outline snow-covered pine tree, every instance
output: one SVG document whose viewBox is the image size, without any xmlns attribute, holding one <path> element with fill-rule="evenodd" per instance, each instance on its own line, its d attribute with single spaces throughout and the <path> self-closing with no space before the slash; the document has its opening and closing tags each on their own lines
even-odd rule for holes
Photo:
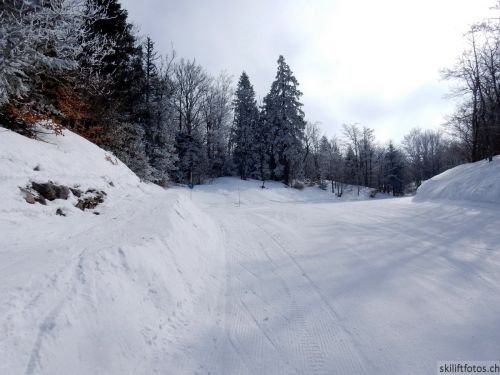
<svg viewBox="0 0 500 375">
<path fill-rule="evenodd" d="M 326 191 L 327 185 L 327 180 L 333 180 L 333 160 L 332 147 L 326 136 L 322 136 L 320 140 L 319 149 L 318 162 L 319 166 L 320 182 L 320 188 Z"/>
<path fill-rule="evenodd" d="M 205 172 L 207 169 L 207 161 L 203 151 L 203 142 L 200 132 L 195 131 L 190 134 L 186 132 L 177 132 L 175 140 L 175 145 L 178 158 L 176 172 L 177 180 L 183 183 L 201 184 L 205 176 Z"/>
<path fill-rule="evenodd" d="M 144 138 L 145 150 L 151 169 L 151 181 L 164 186 L 170 179 L 170 175 L 175 169 L 177 157 L 174 146 L 175 142 L 175 135 L 173 119 L 173 99 L 174 87 L 172 76 L 174 54 L 168 56 L 162 61 L 155 50 L 153 42 L 148 36 L 143 44 L 142 61 L 143 80 L 143 94 L 142 115 L 145 134 Z"/>
<path fill-rule="evenodd" d="M 354 150 L 352 146 L 348 143 L 345 156 L 344 167 L 343 180 L 348 184 L 358 184 L 358 163 L 356 155 Z"/>
<path fill-rule="evenodd" d="M 267 124 L 264 110 L 262 107 L 258 114 L 258 119 L 254 123 L 254 127 L 252 131 L 253 137 L 253 141 L 251 150 L 252 154 L 251 159 L 253 163 L 252 166 L 251 176 L 262 181 L 262 188 L 265 188 L 265 181 L 270 178 L 269 161 L 270 149 L 270 129 Z"/>
<path fill-rule="evenodd" d="M 270 164 L 271 173 L 273 178 L 282 180 L 290 186 L 296 178 L 300 177 L 303 171 L 302 164 L 303 160 L 302 153 L 305 126 L 304 115 L 300 98 L 302 94 L 298 88 L 299 84 L 285 60 L 281 55 L 278 60 L 278 67 L 275 80 L 272 84 L 270 91 L 264 99 L 265 124 L 270 127 L 270 133 L 271 137 L 270 142 L 271 147 Z"/>
<path fill-rule="evenodd" d="M 403 155 L 394 145 L 390 140 L 385 157 L 385 178 L 386 188 L 388 192 L 392 192 L 393 196 L 398 196 L 404 194 L 404 160 Z"/>
<path fill-rule="evenodd" d="M 244 72 L 240 75 L 233 102 L 234 116 L 232 134 L 232 142 L 234 146 L 233 155 L 234 162 L 237 167 L 240 178 L 244 180 L 248 177 L 254 162 L 252 159 L 253 149 L 256 145 L 254 139 L 256 135 L 258 118 L 259 115 L 253 87 L 250 82 L 248 75 Z M 259 164 L 259 160 L 255 161 Z M 256 169 L 259 170 L 258 166 Z"/>
<path fill-rule="evenodd" d="M 141 126 L 136 124 L 132 124 L 125 122 L 113 127 L 113 132 L 112 134 L 114 147 L 112 151 L 114 154 L 143 180 L 151 180 L 152 171 L 147 158 L 143 141 L 144 137 L 144 132 Z"/>
<path fill-rule="evenodd" d="M 79 37 L 86 28 L 87 22 L 96 22 L 103 17 L 103 9 L 97 6 L 84 7 L 85 0 L 36 1 L 20 0 L 3 0 L 0 7 L 0 113 L 4 125 L 9 125 L 7 118 L 13 118 L 18 125 L 12 128 L 22 132 L 24 127 L 29 131 L 30 126 L 37 121 L 50 117 L 58 120 L 65 115 L 64 110 L 58 103 L 60 92 L 75 86 L 75 79 L 80 73 L 77 60 L 85 47 L 91 47 L 100 58 L 110 52 L 96 37 L 90 37 L 84 42 Z"/>
<path fill-rule="evenodd" d="M 112 51 L 101 60 L 97 66 L 96 74 L 103 77 L 102 82 L 107 88 L 93 95 L 88 107 L 90 115 L 84 125 L 98 128 L 102 136 L 92 140 L 102 147 L 111 151 L 123 160 L 127 160 L 126 164 L 139 176 L 144 179 L 151 179 L 151 169 L 146 153 L 145 140 L 147 127 L 148 111 L 145 101 L 148 77 L 143 63 L 144 55 L 141 46 L 137 42 L 132 30 L 132 26 L 128 21 L 128 13 L 121 5 L 118 0 L 85 0 L 88 8 L 100 7 L 104 9 L 104 17 L 88 24 L 83 39 L 97 38 L 109 45 Z M 86 48 L 81 57 L 81 64 L 85 67 L 89 56 L 93 56 L 95 52 L 93 48 Z"/>
<path fill-rule="evenodd" d="M 98 66 L 100 76 L 110 76 L 108 92 L 100 99 L 110 105 L 116 105 L 117 98 L 126 100 L 119 100 L 118 104 L 126 105 L 127 95 L 134 82 L 131 82 L 131 72 L 133 59 L 139 55 L 141 47 L 136 44 L 136 39 L 133 33 L 132 26 L 128 21 L 128 12 L 123 8 L 118 0 L 85 0 L 88 8 L 92 9 L 96 7 L 104 9 L 104 15 L 100 19 L 87 21 L 88 25 L 84 38 L 87 39 L 97 38 L 107 45 L 113 51 L 103 57 Z M 92 45 L 91 48 L 86 49 L 82 58 L 86 59 L 86 56 L 95 54 L 95 50 Z"/>
<path fill-rule="evenodd" d="M 143 44 L 143 66 L 145 77 L 145 100 L 146 104 L 150 102 L 152 93 L 158 85 L 158 72 L 157 61 L 159 60 L 159 56 L 154 47 L 154 43 L 150 37 L 148 36 Z"/>
</svg>

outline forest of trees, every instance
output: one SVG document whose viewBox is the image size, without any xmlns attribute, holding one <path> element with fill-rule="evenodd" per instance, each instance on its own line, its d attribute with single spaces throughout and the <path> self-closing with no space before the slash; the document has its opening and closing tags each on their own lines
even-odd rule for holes
<svg viewBox="0 0 500 375">
<path fill-rule="evenodd" d="M 163 54 L 156 50 L 154 41 L 135 32 L 118 0 L 0 0 L 0 125 L 35 138 L 42 124 L 51 131 L 59 132 L 65 126 L 116 155 L 143 180 L 165 185 L 170 182 L 198 184 L 219 176 L 238 175 L 243 179 L 276 180 L 298 188 L 308 181 L 341 196 L 345 184 L 361 185 L 398 195 L 413 191 L 423 181 L 460 163 L 488 158 L 500 153 L 500 84 L 497 80 L 500 69 L 500 30 L 498 24 L 484 23 L 473 26 L 469 34 L 470 46 L 454 67 L 445 71 L 443 76 L 457 83 L 455 92 L 461 103 L 443 130 L 412 129 L 399 145 L 392 142 L 384 145 L 376 141 L 373 129 L 355 124 L 345 124 L 341 135 L 328 140 L 317 124 L 306 120 L 297 79 L 282 55 L 278 58 L 276 76 L 262 102 L 258 102 L 249 76 L 243 71 L 234 88 L 231 77 L 224 74 L 212 76 L 195 61 L 177 57 L 174 51 Z"/>
<path fill-rule="evenodd" d="M 487 158 L 491 161 L 493 156 L 500 153 L 500 84 L 499 80 L 500 70 L 500 18 L 493 18 L 480 23 L 472 25 L 466 36 L 468 47 L 460 57 L 454 67 L 444 70 L 444 77 L 456 83 L 453 94 L 460 99 L 460 104 L 448 122 L 447 126 L 451 133 L 459 142 L 462 154 L 468 161 L 476 161 Z M 496 7 L 497 12 L 500 7 Z"/>
</svg>

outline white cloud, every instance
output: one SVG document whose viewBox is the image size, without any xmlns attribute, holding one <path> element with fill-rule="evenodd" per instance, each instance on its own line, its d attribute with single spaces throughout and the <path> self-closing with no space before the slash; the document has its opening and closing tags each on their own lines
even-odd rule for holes
<svg viewBox="0 0 500 375">
<path fill-rule="evenodd" d="M 377 136 L 384 140 L 391 138 L 398 140 L 413 126 L 439 127 L 452 104 L 442 98 L 447 89 L 445 83 L 439 81 L 439 70 L 452 64 L 463 48 L 462 36 L 470 24 L 492 13 L 488 8 L 494 4 L 493 0 L 460 1 L 448 0 L 377 0 L 325 0 L 225 1 L 221 0 L 199 1 L 123 0 L 132 20 L 139 24 L 143 33 L 151 35 L 160 50 L 168 51 L 172 42 L 181 57 L 195 58 L 212 73 L 225 70 L 237 77 L 245 69 L 249 75 L 260 97 L 264 96 L 274 77 L 278 54 L 284 55 L 301 84 L 307 119 L 319 121 L 330 136 L 338 132 L 342 122 L 357 122 L 376 129 Z"/>
</svg>

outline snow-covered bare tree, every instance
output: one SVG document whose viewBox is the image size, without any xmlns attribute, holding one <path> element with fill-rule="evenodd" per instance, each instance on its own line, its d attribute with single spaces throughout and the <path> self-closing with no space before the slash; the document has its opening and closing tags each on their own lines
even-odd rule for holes
<svg viewBox="0 0 500 375">
<path fill-rule="evenodd" d="M 348 183 L 360 186 L 362 182 L 362 175 L 363 177 L 361 158 L 361 151 L 362 133 L 357 124 L 344 124 L 343 129 L 344 137 L 347 143 L 346 162 L 346 179 Z"/>
<path fill-rule="evenodd" d="M 319 177 L 318 155 L 319 151 L 319 146 L 320 130 L 319 123 L 315 122 L 307 122 L 306 125 L 304 137 L 304 172 L 305 178 L 311 181 L 316 181 Z"/>
<path fill-rule="evenodd" d="M 417 187 L 425 180 L 434 176 L 449 168 L 454 166 L 453 162 L 448 163 L 445 159 L 447 156 L 447 152 L 449 145 L 449 141 L 445 139 L 442 132 L 438 130 L 423 130 L 416 128 L 410 131 L 404 138 L 402 143 L 407 159 L 409 177 L 414 182 Z"/>
<path fill-rule="evenodd" d="M 455 136 L 462 141 L 470 161 L 476 161 L 485 158 L 492 160 L 493 155 L 500 153 L 500 84 L 499 80 L 500 70 L 500 25 L 497 19 L 473 25 L 467 35 L 468 46 L 458 60 L 454 67 L 443 72 L 444 77 L 457 83 L 453 93 L 457 97 L 461 99 L 456 111 L 450 118 L 447 126 Z"/>
<path fill-rule="evenodd" d="M 335 137 L 330 140 L 332 156 L 332 179 L 331 183 L 332 187 L 332 193 L 336 193 L 338 197 L 341 197 L 343 193 L 344 183 L 344 162 L 341 149 L 339 140 Z"/>
<path fill-rule="evenodd" d="M 215 79 L 210 80 L 210 85 L 206 91 L 202 106 L 202 117 L 204 124 L 204 143 L 207 168 L 205 172 L 209 177 L 220 177 L 226 172 L 229 159 L 227 145 L 229 140 L 231 116 L 232 112 L 231 103 L 232 92 L 231 85 L 231 77 L 224 73 L 222 73 Z"/>
<path fill-rule="evenodd" d="M 328 179 L 329 180 L 333 181 L 333 156 L 332 149 L 331 145 L 326 136 L 322 136 L 319 142 L 319 149 L 318 160 L 320 180 L 320 188 L 326 191 Z"/>
<path fill-rule="evenodd" d="M 205 103 L 207 93 L 210 89 L 211 79 L 205 72 L 203 68 L 194 61 L 182 59 L 175 64 L 173 77 L 174 81 L 175 89 L 173 100 L 175 112 L 175 121 L 177 129 L 176 142 L 176 147 L 179 158 L 177 176 L 178 180 L 184 182 L 202 181 L 204 174 L 207 168 L 203 150 L 203 131 L 202 133 L 203 115 L 202 110 Z"/>
<path fill-rule="evenodd" d="M 352 184 L 355 180 L 355 183 L 358 187 L 358 195 L 360 191 L 359 186 L 374 186 L 373 182 L 375 147 L 375 143 L 374 130 L 366 127 L 361 128 L 356 124 L 343 125 L 344 138 L 348 146 L 348 152 L 346 156 L 349 162 L 346 166 L 349 170 L 346 171 Z"/>
<path fill-rule="evenodd" d="M 363 126 L 361 133 L 359 156 L 360 156 L 360 165 L 362 176 L 362 185 L 372 187 L 373 185 L 372 181 L 373 175 L 374 158 L 375 150 L 375 141 L 374 130 Z"/>
</svg>

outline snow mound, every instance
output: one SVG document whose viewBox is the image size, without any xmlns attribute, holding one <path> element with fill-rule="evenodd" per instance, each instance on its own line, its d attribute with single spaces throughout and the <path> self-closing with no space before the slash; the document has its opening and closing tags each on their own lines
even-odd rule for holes
<svg viewBox="0 0 500 375">
<path fill-rule="evenodd" d="M 2 269 L 0 276 L 0 374 L 110 374 L 195 373 L 206 355 L 211 355 L 206 341 L 214 337 L 209 332 L 221 322 L 218 314 L 224 282 L 224 255 L 220 245 L 222 233 L 210 217 L 195 206 L 184 191 L 163 189 L 155 185 L 142 183 L 125 165 L 103 150 L 69 131 L 62 136 L 47 135 L 42 141 L 31 140 L 0 127 L 0 262 Z M 102 189 L 107 194 L 104 202 L 91 211 L 82 211 L 73 206 L 75 197 L 47 202 L 47 206 L 27 203 L 19 187 L 33 181 L 45 182 L 49 180 L 66 185 Z M 56 208 L 63 208 L 66 217 L 56 215 Z"/>
<path fill-rule="evenodd" d="M 91 188 L 109 191 L 111 184 L 119 189 L 129 186 L 138 187 L 140 182 L 137 176 L 111 154 L 103 150 L 79 136 L 69 131 L 65 130 L 62 136 L 47 134 L 40 140 L 30 139 L 8 130 L 0 128 L 0 193 L 3 203 L 0 207 L 0 212 L 15 209 L 21 210 L 26 208 L 26 204 L 18 187 L 24 187 L 32 181 L 39 182 L 46 182 L 50 180 L 57 184 L 67 185 L 71 187 L 78 186 L 83 189 Z M 44 211 L 44 207 L 40 205 L 34 205 L 35 211 Z M 72 206 L 58 202 L 71 211 Z"/>
<path fill-rule="evenodd" d="M 426 181 L 418 188 L 416 196 L 414 197 L 414 201 L 437 200 L 460 201 L 472 201 L 488 203 L 500 203 L 500 156 L 496 156 L 491 163 L 485 160 L 461 165 L 446 171 Z"/>
</svg>

